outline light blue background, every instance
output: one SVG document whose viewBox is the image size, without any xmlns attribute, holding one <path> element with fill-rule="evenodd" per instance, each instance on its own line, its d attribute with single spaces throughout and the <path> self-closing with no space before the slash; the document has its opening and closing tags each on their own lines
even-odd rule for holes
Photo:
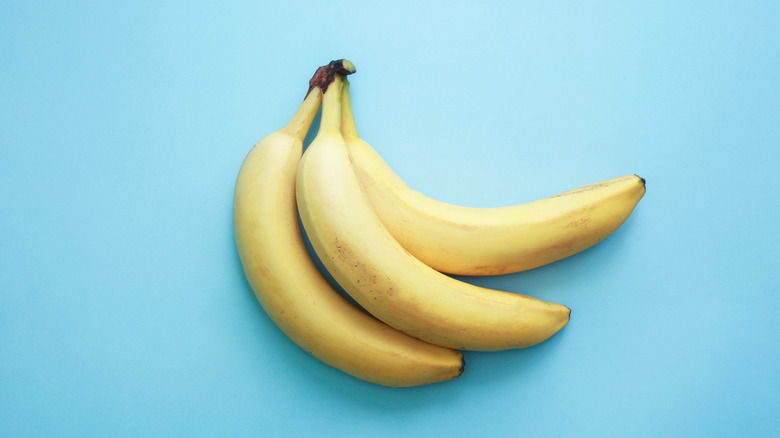
<svg viewBox="0 0 780 438">
<path fill-rule="evenodd" d="M 767 437 L 780 435 L 778 248 L 780 133 L 780 4 L 774 1 L 567 2 L 315 2 L 4 2 L 0 20 L 0 436 L 496 436 Z M 387 389 L 355 380 L 312 359 L 279 332 L 262 311 L 243 278 L 232 235 L 232 190 L 242 160 L 254 142 L 287 123 L 299 104 L 315 67 L 344 56 L 359 68 L 351 81 L 359 131 L 410 185 L 435 198 L 463 205 L 496 206 L 528 201 L 597 181 L 635 172 L 647 179 L 647 194 L 626 224 L 603 243 L 569 259 L 525 273 L 466 281 L 564 303 L 573 309 L 571 324 L 550 340 L 530 349 L 497 353 L 466 353 L 467 371 L 455 381 L 414 389 Z"/>
</svg>

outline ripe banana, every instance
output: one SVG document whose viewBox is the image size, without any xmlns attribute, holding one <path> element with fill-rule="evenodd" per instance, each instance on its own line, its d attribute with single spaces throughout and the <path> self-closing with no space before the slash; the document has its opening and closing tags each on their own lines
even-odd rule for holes
<svg viewBox="0 0 780 438">
<path fill-rule="evenodd" d="M 489 351 L 531 346 L 547 339 L 567 324 L 571 312 L 567 307 L 518 294 L 487 289 L 463 282 L 436 271 L 411 255 L 390 234 L 374 211 L 351 163 L 348 149 L 341 134 L 342 82 L 347 79 L 337 74 L 335 80 L 324 94 L 322 116 L 318 134 L 305 152 L 299 166 L 296 189 L 299 212 L 305 229 L 317 254 L 334 278 L 362 307 L 382 321 L 412 336 L 434 344 L 456 349 Z"/>
<path fill-rule="evenodd" d="M 290 339 L 316 358 L 357 378 L 381 385 L 399 387 L 422 385 L 451 379 L 460 375 L 463 369 L 462 353 L 426 343 L 395 330 L 355 307 L 334 290 L 320 274 L 307 252 L 298 225 L 294 188 L 297 169 L 302 153 L 302 143 L 321 104 L 323 90 L 327 88 L 336 71 L 349 73 L 355 70 L 349 61 L 343 60 L 320 68 L 312 79 L 310 90 L 298 111 L 286 127 L 265 137 L 251 149 L 241 167 L 236 184 L 234 198 L 234 228 L 237 248 L 246 277 L 259 302 L 272 320 Z"/>
<path fill-rule="evenodd" d="M 351 105 L 348 83 L 343 90 L 342 115 L 342 134 L 349 148 L 351 158 L 372 206 L 389 232 L 415 257 L 439 271 L 460 275 L 493 275 L 524 271 L 559 260 L 584 250 L 603 240 L 623 224 L 645 193 L 645 180 L 635 175 L 629 175 L 588 185 L 547 198 L 519 205 L 495 208 L 470 208 L 440 202 L 408 187 L 372 147 L 358 136 Z"/>
</svg>

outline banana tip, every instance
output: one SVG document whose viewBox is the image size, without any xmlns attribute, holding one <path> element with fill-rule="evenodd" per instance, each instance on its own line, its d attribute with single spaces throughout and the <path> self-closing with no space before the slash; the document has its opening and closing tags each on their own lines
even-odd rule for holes
<svg viewBox="0 0 780 438">
<path fill-rule="evenodd" d="M 642 185 L 646 187 L 646 179 L 641 177 L 641 176 L 635 174 L 636 177 L 639 178 L 642 184 Z"/>
<path fill-rule="evenodd" d="M 340 63 L 341 63 L 341 67 L 338 72 L 342 74 L 347 75 L 352 74 L 356 72 L 356 68 L 352 62 L 346 59 L 340 59 L 342 60 L 335 61 L 333 62 Z"/>
<path fill-rule="evenodd" d="M 315 88 L 320 88 L 324 94 L 328 87 L 334 80 L 336 75 L 339 74 L 344 76 L 352 74 L 356 72 L 356 68 L 352 62 L 346 59 L 332 60 L 329 64 L 319 67 L 309 82 L 309 89 L 307 95 Z"/>
</svg>

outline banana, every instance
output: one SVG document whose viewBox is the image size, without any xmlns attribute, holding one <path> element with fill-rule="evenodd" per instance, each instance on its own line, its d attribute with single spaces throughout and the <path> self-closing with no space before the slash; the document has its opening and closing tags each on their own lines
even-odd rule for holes
<svg viewBox="0 0 780 438">
<path fill-rule="evenodd" d="M 278 327 L 300 347 L 321 361 L 359 379 L 382 385 L 396 387 L 418 386 L 455 378 L 462 373 L 464 364 L 462 353 L 426 343 L 395 330 L 352 305 L 330 286 L 317 269 L 305 247 L 298 225 L 294 188 L 297 169 L 302 153 L 302 143 L 321 105 L 323 91 L 337 70 L 348 74 L 355 69 L 349 61 L 343 60 L 320 68 L 312 79 L 309 92 L 294 117 L 285 128 L 269 135 L 256 144 L 247 155 L 238 174 L 234 196 L 234 230 L 238 252 L 247 280 L 264 310 Z"/>
<path fill-rule="evenodd" d="M 474 276 L 503 274 L 527 270 L 557 261 L 586 249 L 605 239 L 625 222 L 645 193 L 645 180 L 636 175 L 628 175 L 588 185 L 547 198 L 523 204 L 494 208 L 471 208 L 440 202 L 412 189 L 395 173 L 372 147 L 358 136 L 349 95 L 349 84 L 343 87 L 342 120 L 342 134 L 348 146 L 352 162 L 374 209 L 387 229 L 412 255 L 437 270 L 450 274 Z"/>
<path fill-rule="evenodd" d="M 298 208 L 303 225 L 315 251 L 333 277 L 357 303 L 380 320 L 412 336 L 434 344 L 456 349 L 490 351 L 531 346 L 549 338 L 569 322 L 570 309 L 562 305 L 542 301 L 528 296 L 483 288 L 453 278 L 431 268 L 407 252 L 383 225 L 373 208 L 350 161 L 349 151 L 341 133 L 342 84 L 347 79 L 337 74 L 335 80 L 324 94 L 320 128 L 315 138 L 305 152 L 299 166 L 296 187 Z"/>
</svg>

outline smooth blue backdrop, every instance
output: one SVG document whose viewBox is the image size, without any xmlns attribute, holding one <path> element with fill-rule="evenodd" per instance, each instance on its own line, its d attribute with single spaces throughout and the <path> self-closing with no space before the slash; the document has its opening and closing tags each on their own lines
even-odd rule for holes
<svg viewBox="0 0 780 438">
<path fill-rule="evenodd" d="M 0 16 L 0 434 L 6 437 L 45 436 L 358 436 L 767 437 L 780 435 L 778 247 L 780 134 L 780 2 L 736 1 L 389 2 L 5 1 Z M 627 223 L 606 241 L 579 255 L 526 273 L 464 280 L 564 303 L 573 309 L 571 324 L 550 340 L 530 349 L 497 353 L 466 353 L 467 371 L 455 381 L 414 389 L 390 389 L 363 383 L 317 362 L 285 338 L 266 317 L 245 282 L 233 243 L 231 208 L 234 179 L 245 155 L 254 142 L 285 124 L 298 107 L 315 67 L 341 56 L 353 60 L 359 71 L 350 79 L 359 131 L 411 186 L 435 198 L 463 205 L 496 206 L 528 201 L 608 178 L 635 172 L 647 179 L 647 194 Z"/>
</svg>

